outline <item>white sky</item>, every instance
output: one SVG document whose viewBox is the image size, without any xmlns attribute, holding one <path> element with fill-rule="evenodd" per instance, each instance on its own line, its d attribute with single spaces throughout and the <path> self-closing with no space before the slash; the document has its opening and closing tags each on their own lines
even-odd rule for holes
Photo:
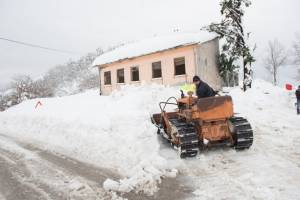
<svg viewBox="0 0 300 200">
<path fill-rule="evenodd" d="M 195 31 L 213 21 L 220 21 L 218 0 L 124 0 L 17 0 L 0 0 L 0 36 L 12 39 L 54 48 L 77 52 L 81 55 L 93 51 L 98 47 L 104 48 L 118 43 L 140 39 L 157 34 L 166 34 L 177 28 L 183 31 Z M 251 42 L 257 44 L 258 48 L 256 53 L 259 61 L 262 57 L 268 40 L 278 38 L 286 47 L 290 48 L 296 32 L 300 32 L 300 10 L 300 0 L 253 0 L 253 6 L 246 11 L 245 23 L 247 30 L 252 32 Z M 55 65 L 65 63 L 71 58 L 75 59 L 79 56 L 26 47 L 0 40 L 0 85 L 8 82 L 14 74 L 28 74 L 34 76 L 39 76 Z M 262 74 L 260 61 L 255 64 L 257 74 Z"/>
</svg>

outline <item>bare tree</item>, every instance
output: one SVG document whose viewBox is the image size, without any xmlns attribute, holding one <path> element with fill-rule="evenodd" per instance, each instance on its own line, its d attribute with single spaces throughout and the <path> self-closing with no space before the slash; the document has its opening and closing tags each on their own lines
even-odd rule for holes
<svg viewBox="0 0 300 200">
<path fill-rule="evenodd" d="M 296 40 L 294 42 L 294 46 L 293 44 L 294 50 L 294 64 L 298 66 L 298 67 L 300 67 L 300 33 L 296 34 Z M 296 77 L 294 78 L 297 78 L 299 81 L 300 77 L 300 68 L 299 68 L 298 69 L 298 73 Z"/>
<path fill-rule="evenodd" d="M 296 65 L 299 65 L 300 67 L 300 34 L 297 34 L 296 37 L 296 41 L 295 41 L 293 46 L 294 48 L 294 54 L 295 60 L 294 60 Z"/>
<path fill-rule="evenodd" d="M 35 98 L 40 97 L 53 97 L 55 92 L 54 90 L 49 83 L 48 80 L 43 77 L 43 78 L 38 79 L 33 82 L 32 91 L 33 95 L 31 95 Z"/>
<path fill-rule="evenodd" d="M 267 70 L 271 73 L 273 81 L 273 84 L 276 85 L 278 84 L 278 69 L 284 65 L 287 61 L 287 54 L 283 45 L 276 39 L 273 41 L 269 41 L 267 52 L 267 56 L 265 58 L 265 66 Z"/>
<path fill-rule="evenodd" d="M 17 94 L 17 99 L 18 103 L 22 102 L 24 100 L 33 98 L 33 92 L 32 94 L 33 86 L 33 81 L 30 76 L 26 75 L 18 75 L 14 77 L 13 76 L 13 80 L 11 84 L 12 84 L 12 88 L 14 89 Z"/>
<path fill-rule="evenodd" d="M 80 82 L 79 87 L 79 91 L 85 91 L 85 90 L 99 87 L 99 76 L 98 74 L 94 74 L 90 73 L 90 74 L 84 77 Z"/>
</svg>

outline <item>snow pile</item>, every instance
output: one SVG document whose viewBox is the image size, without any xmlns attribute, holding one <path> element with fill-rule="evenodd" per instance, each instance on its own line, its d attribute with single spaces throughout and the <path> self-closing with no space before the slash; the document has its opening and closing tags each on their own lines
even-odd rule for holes
<svg viewBox="0 0 300 200">
<path fill-rule="evenodd" d="M 126 86 L 120 91 L 115 92 L 110 96 L 99 96 L 97 90 L 92 90 L 81 94 L 59 98 L 39 99 L 26 101 L 0 114 L 0 133 L 7 134 L 34 144 L 38 144 L 42 148 L 61 153 L 104 167 L 111 169 L 123 175 L 122 180 L 118 182 L 106 181 L 105 188 L 124 192 L 128 192 L 134 189 L 136 191 L 143 191 L 149 195 L 158 190 L 157 184 L 162 176 L 174 176 L 174 172 L 167 164 L 166 160 L 159 155 L 159 143 L 157 140 L 156 129 L 150 121 L 150 113 L 159 112 L 158 102 L 174 95 L 179 94 L 178 88 L 166 88 L 162 86 L 154 85 L 152 86 Z M 35 108 L 38 101 L 43 103 Z"/>
<path fill-rule="evenodd" d="M 248 118 L 252 125 L 256 133 L 263 133 L 255 136 L 256 139 L 264 141 L 271 141 L 270 146 L 271 144 L 273 149 L 275 145 L 280 146 L 280 151 L 289 150 L 295 148 L 295 142 L 298 141 L 300 142 L 299 138 L 300 130 L 299 116 L 296 115 L 296 109 L 295 102 L 296 104 L 295 91 L 288 91 L 283 88 L 274 86 L 270 83 L 262 80 L 256 80 L 253 84 L 253 88 L 245 92 L 245 93 L 237 88 L 230 92 L 230 94 L 233 98 L 234 101 L 235 111 Z"/>
<path fill-rule="evenodd" d="M 254 80 L 252 88 L 244 92 L 237 88 L 231 90 L 229 94 L 233 97 L 235 112 L 242 116 L 246 117 L 250 122 L 254 131 L 254 142 L 252 147 L 248 150 L 243 151 L 227 150 L 203 152 L 197 159 L 185 162 L 185 165 L 181 172 L 186 171 L 187 176 L 192 177 L 192 183 L 195 188 L 194 194 L 197 200 L 215 199 L 215 200 L 226 199 L 280 199 L 284 200 L 295 199 L 299 199 L 300 176 L 300 172 L 299 168 L 300 164 L 300 122 L 299 124 L 300 116 L 296 116 L 295 100 L 296 102 L 294 91 L 290 92 L 280 87 L 276 87 L 267 82 L 259 80 Z"/>
<path fill-rule="evenodd" d="M 253 83 L 252 88 L 244 92 L 237 88 L 229 92 L 233 98 L 235 110 L 238 113 L 240 113 L 248 118 L 258 126 L 261 127 L 266 126 L 277 126 L 283 123 L 278 124 L 279 121 L 282 120 L 282 122 L 294 122 L 299 119 L 295 116 L 296 112 L 295 103 L 296 101 L 294 91 L 289 92 L 283 88 L 275 86 L 268 82 L 261 80 L 255 80 Z M 291 114 L 291 109 L 295 110 Z"/>
<path fill-rule="evenodd" d="M 215 34 L 210 33 L 202 31 L 203 32 L 189 33 L 174 33 L 171 35 L 162 36 L 158 36 L 125 45 L 114 50 L 101 55 L 94 60 L 93 66 L 105 64 L 129 58 L 145 55 L 156 52 L 184 45 L 188 45 L 193 44 L 205 42 L 213 39 L 217 37 Z"/>
<path fill-rule="evenodd" d="M 226 88 L 233 99 L 235 112 L 249 120 L 254 130 L 254 141 L 253 145 L 250 149 L 243 151 L 236 151 L 230 148 L 205 150 L 196 158 L 183 160 L 180 166 L 176 167 L 184 178 L 184 185 L 191 186 L 194 190 L 193 195 L 190 199 L 204 200 L 211 199 L 217 200 L 226 199 L 243 199 L 247 200 L 260 199 L 280 199 L 284 200 L 295 199 L 299 199 L 300 175 L 300 122 L 299 124 L 300 116 L 296 116 L 296 109 L 294 104 L 296 101 L 294 91 L 289 92 L 282 87 L 276 87 L 269 83 L 261 80 L 254 80 L 252 88 L 244 92 L 239 88 Z M 162 155 L 168 159 L 168 162 L 178 162 L 178 156 L 167 145 L 162 147 Z"/>
</svg>

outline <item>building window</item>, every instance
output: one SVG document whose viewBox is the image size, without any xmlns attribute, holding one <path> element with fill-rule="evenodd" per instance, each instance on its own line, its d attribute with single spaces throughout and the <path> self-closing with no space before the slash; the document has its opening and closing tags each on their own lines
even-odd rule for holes
<svg viewBox="0 0 300 200">
<path fill-rule="evenodd" d="M 125 82 L 124 73 L 124 69 L 118 69 L 117 72 L 117 83 L 124 83 Z"/>
<path fill-rule="evenodd" d="M 162 77 L 161 62 L 161 61 L 157 62 L 152 63 L 152 78 L 160 78 Z"/>
<path fill-rule="evenodd" d="M 105 72 L 104 73 L 104 85 L 111 85 L 111 72 L 109 71 Z"/>
<path fill-rule="evenodd" d="M 139 81 L 139 67 L 131 67 L 131 81 Z"/>
<path fill-rule="evenodd" d="M 185 68 L 185 58 L 183 57 L 179 57 L 181 58 L 176 58 L 174 59 L 175 75 L 184 75 L 186 73 Z"/>
</svg>

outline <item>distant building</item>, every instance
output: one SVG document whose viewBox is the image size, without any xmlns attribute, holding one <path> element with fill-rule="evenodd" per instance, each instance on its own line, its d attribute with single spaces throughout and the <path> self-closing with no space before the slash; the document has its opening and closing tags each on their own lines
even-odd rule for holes
<svg viewBox="0 0 300 200">
<path fill-rule="evenodd" d="M 103 54 L 96 58 L 93 65 L 98 67 L 100 78 L 100 89 L 102 94 L 106 95 L 110 93 L 114 90 L 125 84 L 132 84 L 136 85 L 142 82 L 149 83 L 156 83 L 166 85 L 176 85 L 188 82 L 192 82 L 192 77 L 197 74 L 206 82 L 216 89 L 221 88 L 221 78 L 218 72 L 218 66 L 217 57 L 219 54 L 219 39 L 214 35 L 203 33 L 191 33 L 187 34 L 178 33 L 168 36 L 155 37 L 122 46 L 112 51 Z"/>
</svg>

